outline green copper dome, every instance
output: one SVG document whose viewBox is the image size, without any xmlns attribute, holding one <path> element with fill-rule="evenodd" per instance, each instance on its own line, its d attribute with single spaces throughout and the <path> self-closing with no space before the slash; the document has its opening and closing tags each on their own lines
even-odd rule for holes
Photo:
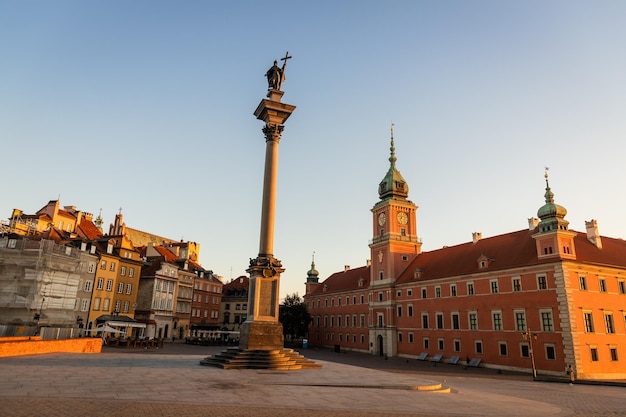
<svg viewBox="0 0 626 417">
<path fill-rule="evenodd" d="M 549 187 L 547 171 L 544 176 L 546 180 L 545 204 L 538 210 L 537 215 L 541 221 L 539 224 L 539 228 L 541 232 L 553 230 L 567 230 L 569 222 L 564 219 L 565 215 L 567 214 L 567 210 L 563 207 L 554 203 L 554 195 Z"/>
<path fill-rule="evenodd" d="M 390 155 L 389 159 L 390 163 L 390 167 L 385 176 L 379 185 L 379 196 L 381 200 L 386 200 L 392 198 L 407 199 L 409 189 L 406 182 L 400 173 L 395 167 L 395 163 L 397 159 L 395 155 L 395 150 L 393 134 L 393 125 L 391 131 L 391 138 Z"/>
</svg>

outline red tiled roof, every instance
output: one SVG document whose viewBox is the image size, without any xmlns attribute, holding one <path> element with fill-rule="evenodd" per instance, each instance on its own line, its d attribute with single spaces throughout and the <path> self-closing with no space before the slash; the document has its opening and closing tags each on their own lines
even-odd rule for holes
<svg viewBox="0 0 626 417">
<path fill-rule="evenodd" d="M 241 276 L 237 278 L 236 278 L 225 284 L 224 283 L 223 291 L 226 292 L 227 290 L 234 289 L 248 289 L 249 287 L 249 278 L 246 276 Z"/>
<path fill-rule="evenodd" d="M 324 287 L 326 287 L 326 292 L 330 293 L 354 290 L 359 289 L 359 282 L 362 278 L 363 285 L 361 286 L 366 289 L 369 285 L 370 273 L 370 266 L 365 266 L 335 273 L 330 276 L 319 285 L 313 286 L 311 292 L 306 296 L 318 295 L 324 293 Z"/>
<path fill-rule="evenodd" d="M 418 267 L 420 271 L 420 281 L 447 277 L 459 276 L 481 272 L 478 260 L 483 256 L 490 260 L 488 270 L 504 270 L 523 266 L 554 262 L 555 258 L 539 260 L 536 250 L 536 242 L 532 235 L 537 232 L 526 229 L 489 238 L 482 239 L 475 243 L 471 242 L 419 254 L 399 276 L 395 283 L 406 283 L 415 280 L 415 272 Z M 623 240 L 602 237 L 603 249 L 599 249 L 589 242 L 585 233 L 572 231 L 576 233 L 574 240 L 576 255 L 576 262 L 626 267 L 626 244 Z"/>
<path fill-rule="evenodd" d="M 176 263 L 176 262 L 179 258 L 173 253 L 166 248 L 162 246 L 154 246 L 154 249 L 162 255 L 166 262 L 171 263 Z"/>
<path fill-rule="evenodd" d="M 84 237 L 90 240 L 95 240 L 103 236 L 102 232 L 100 231 L 92 221 L 87 220 L 83 218 L 81 222 L 76 226 L 76 231 L 79 236 Z"/>
</svg>

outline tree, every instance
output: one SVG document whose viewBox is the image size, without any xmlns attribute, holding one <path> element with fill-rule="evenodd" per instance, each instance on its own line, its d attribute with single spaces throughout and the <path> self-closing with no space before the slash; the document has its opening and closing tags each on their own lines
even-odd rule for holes
<svg viewBox="0 0 626 417">
<path fill-rule="evenodd" d="M 283 333 L 286 338 L 296 339 L 306 336 L 308 332 L 308 328 L 311 318 L 304 300 L 299 297 L 298 293 L 294 293 L 286 296 L 279 309 L 279 319 L 283 326 Z"/>
</svg>

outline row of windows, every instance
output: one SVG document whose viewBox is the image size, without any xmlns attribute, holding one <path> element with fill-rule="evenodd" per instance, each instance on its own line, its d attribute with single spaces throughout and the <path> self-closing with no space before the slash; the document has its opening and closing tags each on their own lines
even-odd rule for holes
<svg viewBox="0 0 626 417">
<path fill-rule="evenodd" d="M 194 317 L 201 317 L 208 318 L 209 316 L 209 310 L 195 309 L 192 309 L 191 316 Z M 215 310 L 210 310 L 211 311 L 210 316 L 212 318 L 217 319 L 219 316 L 219 311 Z"/>
<path fill-rule="evenodd" d="M 616 333 L 616 328 L 613 313 L 608 311 L 604 311 L 602 312 L 604 328 L 607 334 L 612 334 Z M 584 310 L 583 315 L 585 330 L 586 333 L 595 333 L 596 329 L 593 312 L 588 310 Z M 624 321 L 625 333 L 626 331 L 626 312 L 624 315 Z"/>
<path fill-rule="evenodd" d="M 517 331 L 526 331 L 527 327 L 526 312 L 519 310 L 512 311 L 512 315 L 508 316 L 508 320 L 512 322 L 513 326 L 505 326 L 505 322 L 502 310 L 491 311 L 491 330 L 499 331 L 513 328 Z M 447 329 L 460 330 L 461 326 L 460 313 L 456 312 L 450 313 L 450 318 L 449 323 L 446 323 L 444 313 L 435 313 L 434 329 Z M 541 321 L 541 330 L 545 332 L 551 332 L 555 331 L 552 311 L 547 309 L 539 309 Z M 467 329 L 472 330 L 479 330 L 478 312 L 470 310 L 467 314 Z M 425 312 L 421 312 L 422 329 L 431 329 L 430 318 L 431 313 Z M 402 306 L 397 306 L 397 313 L 398 317 L 402 317 Z M 412 306 L 408 306 L 408 316 L 412 318 Z M 382 327 L 381 320 L 383 316 L 379 314 L 379 326 Z"/>
<path fill-rule="evenodd" d="M 110 302 L 111 302 L 110 298 L 104 298 L 103 301 L 100 297 L 96 297 L 93 301 L 93 310 L 98 312 L 102 306 L 102 311 L 109 311 L 110 307 Z M 121 300 L 117 300 L 115 304 L 114 313 L 129 313 L 130 309 L 130 301 L 124 301 L 123 307 L 122 309 L 122 304 Z M 87 311 L 86 309 L 81 311 Z M 84 299 L 83 304 L 84 306 Z"/>
<path fill-rule="evenodd" d="M 97 283 L 96 290 L 104 290 L 104 278 L 98 278 Z M 106 282 L 106 291 L 112 291 L 114 279 L 108 279 Z M 118 286 L 117 291 L 118 294 L 122 294 L 124 292 L 125 284 L 124 282 L 118 282 Z M 126 283 L 126 294 L 132 294 L 132 283 Z M 85 291 L 91 291 L 91 282 L 86 280 L 85 285 Z"/>
<path fill-rule="evenodd" d="M 323 318 L 324 321 L 323 324 L 324 327 L 362 327 L 360 328 L 366 327 L 365 322 L 365 314 L 359 314 L 359 321 L 357 321 L 357 315 L 355 314 L 353 315 L 345 315 L 345 319 L 342 326 L 342 315 L 336 315 L 338 316 L 330 315 L 331 316 L 325 315 Z M 313 323 L 316 327 L 320 327 L 321 323 L 321 316 L 318 315 L 312 318 Z"/>
<path fill-rule="evenodd" d="M 365 335 L 363 334 L 358 335 L 356 334 L 345 333 L 345 335 L 341 333 L 337 333 L 337 342 L 344 342 L 349 343 L 351 342 L 356 344 L 358 339 L 361 344 L 365 344 Z M 335 333 L 325 333 L 325 340 L 328 342 L 335 342 Z M 321 340 L 321 334 L 317 332 L 316 336 L 316 340 Z"/>
<path fill-rule="evenodd" d="M 598 280 L 598 291 L 603 293 L 609 292 L 606 278 L 599 277 Z M 579 289 L 583 291 L 588 291 L 588 281 L 586 276 L 579 276 Z M 617 292 L 620 294 L 626 294 L 626 283 L 623 279 L 619 279 L 615 282 L 617 282 Z"/>
<path fill-rule="evenodd" d="M 538 275 L 536 278 L 536 290 L 548 290 L 548 283 L 546 275 Z M 489 290 L 491 294 L 498 294 L 502 291 L 499 278 L 490 279 Z M 511 292 L 522 292 L 522 282 L 520 277 L 513 277 L 511 280 Z M 473 295 L 477 294 L 475 290 L 475 282 L 466 282 L 466 291 L 464 295 Z M 457 284 L 449 284 L 449 289 L 448 296 L 455 297 L 459 294 Z M 434 286 L 434 294 L 430 294 L 436 298 L 442 298 L 442 286 Z M 421 298 L 425 299 L 429 298 L 429 294 L 428 287 L 421 287 Z M 407 288 L 407 296 L 412 296 L 412 290 Z M 398 290 L 397 295 L 398 297 L 402 297 L 401 290 Z"/>
<path fill-rule="evenodd" d="M 236 303 L 235 306 L 235 310 L 239 311 L 240 310 L 247 311 L 247 303 Z M 231 303 L 225 303 L 225 310 L 230 310 Z"/>
<path fill-rule="evenodd" d="M 221 286 L 213 285 L 206 283 L 207 284 L 200 282 L 195 282 L 194 284 L 194 288 L 195 290 L 211 292 L 216 293 L 220 293 L 222 292 L 222 288 Z"/>
<path fill-rule="evenodd" d="M 107 269 L 107 261 L 103 260 L 102 260 L 100 264 L 100 268 L 101 270 L 105 270 Z M 126 266 L 121 266 L 120 272 L 120 276 L 126 276 L 127 268 Z M 111 261 L 108 265 L 109 265 L 109 270 L 111 271 L 115 271 L 116 267 L 116 263 Z M 130 277 L 134 277 L 134 274 L 135 268 L 131 267 L 129 268 L 128 269 L 128 276 Z M 88 272 L 93 273 L 95 268 L 95 264 L 89 264 Z"/>
<path fill-rule="evenodd" d="M 555 345 L 551 343 L 545 343 L 543 351 L 547 360 L 556 360 L 556 352 Z M 499 356 L 509 356 L 510 352 L 508 342 L 504 341 L 499 341 L 497 345 Z M 519 349 L 519 355 L 523 358 L 530 358 L 530 348 L 528 343 L 524 342 L 518 343 Z M 474 354 L 485 354 L 483 341 L 478 339 L 474 341 Z M 461 339 L 452 339 L 452 350 L 455 352 L 462 352 Z M 436 342 L 437 344 L 435 348 L 440 351 L 444 351 L 446 347 L 445 338 L 438 338 Z M 422 340 L 422 348 L 429 351 L 431 348 L 430 338 L 424 337 Z M 414 343 L 414 333 L 408 333 L 408 343 Z M 398 343 L 402 343 L 404 342 L 402 333 L 398 333 Z"/>
<path fill-rule="evenodd" d="M 364 295 L 361 294 L 360 296 L 355 295 L 351 296 L 345 296 L 345 305 L 357 305 L 357 299 L 360 304 L 364 304 L 365 300 Z M 324 307 L 334 307 L 335 305 L 340 306 L 342 305 L 342 296 L 327 298 L 324 299 Z M 317 299 L 310 302 L 309 309 L 312 309 L 316 307 L 319 308 L 321 307 L 321 299 Z"/>
</svg>

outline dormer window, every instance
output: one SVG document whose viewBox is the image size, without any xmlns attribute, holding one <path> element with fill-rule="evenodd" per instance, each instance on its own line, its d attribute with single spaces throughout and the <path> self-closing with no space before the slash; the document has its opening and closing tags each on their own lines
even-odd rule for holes
<svg viewBox="0 0 626 417">
<path fill-rule="evenodd" d="M 414 272 L 414 279 L 420 279 L 422 276 L 422 270 L 420 268 L 416 268 Z"/>
<path fill-rule="evenodd" d="M 484 255 L 481 255 L 481 257 L 479 257 L 477 261 L 479 269 L 487 269 L 490 265 L 493 260 Z"/>
</svg>

